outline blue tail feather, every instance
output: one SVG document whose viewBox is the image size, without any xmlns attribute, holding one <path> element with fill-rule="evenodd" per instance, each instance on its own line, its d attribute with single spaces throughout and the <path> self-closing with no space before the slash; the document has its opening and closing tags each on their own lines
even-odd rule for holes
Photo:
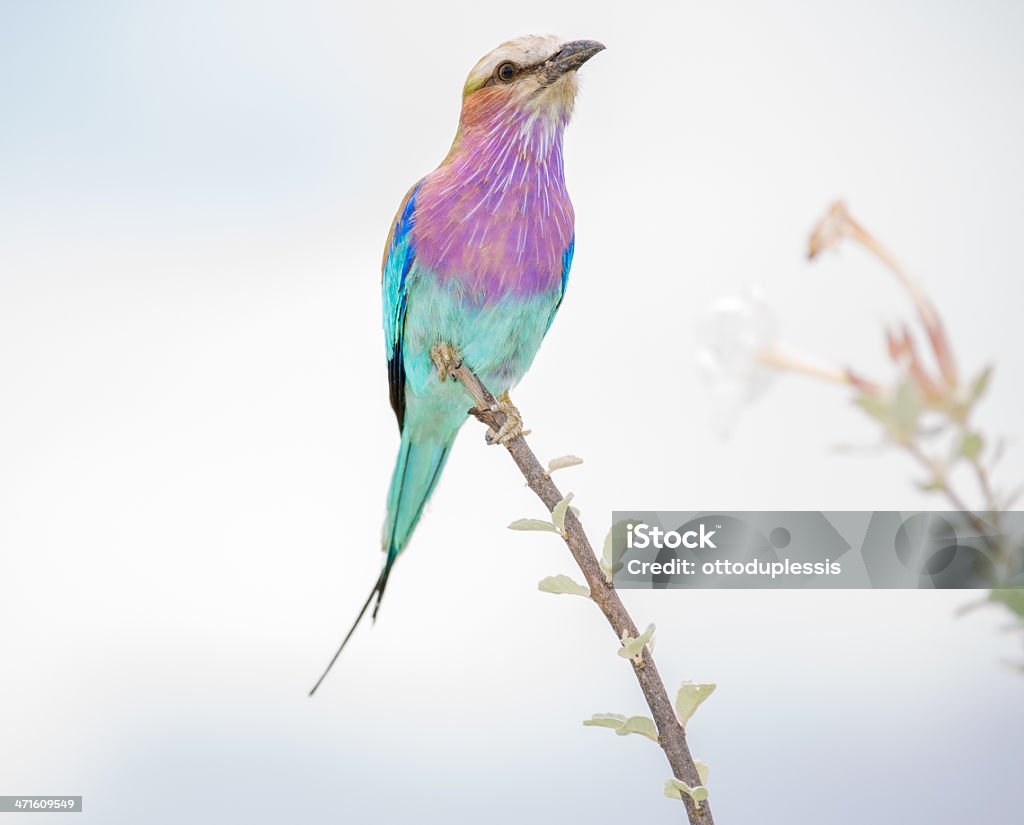
<svg viewBox="0 0 1024 825">
<path fill-rule="evenodd" d="M 408 430 L 403 433 L 402 441 L 389 489 L 387 512 L 384 533 L 384 548 L 388 555 L 389 564 L 404 549 L 439 478 L 451 446 L 451 440 L 439 441 L 414 441 Z"/>
<path fill-rule="evenodd" d="M 333 666 L 364 616 L 376 596 L 376 600 L 371 616 L 372 621 L 376 619 L 391 570 L 397 557 L 407 543 L 422 514 L 425 504 L 436 486 L 453 441 L 414 441 L 407 428 L 403 435 L 389 491 L 384 534 L 385 564 L 374 586 L 350 629 L 322 675 L 310 692 L 312 696 Z"/>
</svg>

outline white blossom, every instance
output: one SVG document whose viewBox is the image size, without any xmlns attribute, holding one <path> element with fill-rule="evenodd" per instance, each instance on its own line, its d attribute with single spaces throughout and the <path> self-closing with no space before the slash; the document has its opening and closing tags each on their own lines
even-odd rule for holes
<svg viewBox="0 0 1024 825">
<path fill-rule="evenodd" d="M 711 305 L 698 323 L 698 349 L 696 359 L 697 366 L 707 385 L 714 409 L 714 426 L 724 438 L 732 432 L 742 408 L 750 404 L 766 391 L 776 377 L 776 372 L 763 361 L 762 354 L 773 349 L 778 337 L 779 325 L 766 303 L 761 288 L 747 285 L 741 293 L 722 297 Z"/>
</svg>

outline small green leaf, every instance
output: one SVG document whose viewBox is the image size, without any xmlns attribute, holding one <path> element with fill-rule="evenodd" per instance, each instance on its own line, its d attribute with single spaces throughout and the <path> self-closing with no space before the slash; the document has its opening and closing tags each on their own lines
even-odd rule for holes
<svg viewBox="0 0 1024 825">
<path fill-rule="evenodd" d="M 646 630 L 638 637 L 633 638 L 624 633 L 622 640 L 622 645 L 618 651 L 618 655 L 624 658 L 639 659 L 641 656 L 644 648 L 652 639 L 655 628 L 655 624 L 649 624 Z"/>
<path fill-rule="evenodd" d="M 656 726 L 654 722 L 651 718 L 644 716 L 631 716 L 625 722 L 620 729 L 616 731 L 617 735 L 624 736 L 633 733 L 645 736 L 656 743 L 659 741 Z"/>
<path fill-rule="evenodd" d="M 519 519 L 508 525 L 508 529 L 522 531 L 543 531 L 556 533 L 560 532 L 553 523 L 538 519 Z"/>
<path fill-rule="evenodd" d="M 623 565 L 614 561 L 614 539 L 616 530 L 625 530 L 630 521 L 623 521 L 613 524 L 604 538 L 602 556 L 599 565 L 607 581 L 612 584 L 614 575 Z"/>
<path fill-rule="evenodd" d="M 547 577 L 539 582 L 538 589 L 543 592 L 558 594 L 563 594 L 578 595 L 588 597 L 590 596 L 590 590 L 586 586 L 579 584 L 569 577 L 565 575 L 559 574 L 559 575 Z"/>
<path fill-rule="evenodd" d="M 692 788 L 688 785 L 680 780 L 672 778 L 665 781 L 664 794 L 670 798 L 682 800 L 684 794 L 688 795 L 698 804 L 708 798 L 708 790 L 702 785 Z"/>
<path fill-rule="evenodd" d="M 583 722 L 583 726 L 595 726 L 613 729 L 617 735 L 623 736 L 631 734 L 638 734 L 646 737 L 657 743 L 658 739 L 656 727 L 654 721 L 648 717 L 642 716 L 635 716 L 627 717 L 623 715 L 607 713 L 609 714 L 596 714 L 590 719 Z"/>
<path fill-rule="evenodd" d="M 552 511 L 552 521 L 557 530 L 561 533 L 565 531 L 564 523 L 567 510 L 574 496 L 574 493 L 568 493 L 563 499 L 556 504 Z"/>
<path fill-rule="evenodd" d="M 890 423 L 890 427 L 895 438 L 899 440 L 906 440 L 912 437 L 917 431 L 917 423 L 922 407 L 918 391 L 914 384 L 909 380 L 905 380 L 898 388 L 892 406 L 892 417 Z"/>
<path fill-rule="evenodd" d="M 888 425 L 892 415 L 892 411 L 888 403 L 883 399 L 873 395 L 863 394 L 854 399 L 856 404 L 862 408 L 867 413 L 879 421 Z"/>
<path fill-rule="evenodd" d="M 677 694 L 675 706 L 678 719 L 684 728 L 697 709 L 715 690 L 717 684 L 698 684 L 688 680 L 682 683 Z"/>
<path fill-rule="evenodd" d="M 991 377 L 994 368 L 990 365 L 985 367 L 972 381 L 968 394 L 968 404 L 971 404 L 981 398 L 987 390 Z"/>
<path fill-rule="evenodd" d="M 981 435 L 972 432 L 964 433 L 964 435 L 958 449 L 959 454 L 968 459 L 973 460 L 977 458 L 982 450 L 983 442 Z"/>
<path fill-rule="evenodd" d="M 1015 614 L 1020 618 L 1024 619 L 1024 589 L 1018 588 L 993 589 L 988 597 L 989 601 L 1002 604 Z"/>
<path fill-rule="evenodd" d="M 604 540 L 603 550 L 599 565 L 604 576 L 607 582 L 612 583 L 615 570 L 614 569 L 612 557 L 613 557 L 613 534 L 614 528 L 610 528 Z"/>
<path fill-rule="evenodd" d="M 583 463 L 583 459 L 577 456 L 569 454 L 550 460 L 548 467 L 548 473 L 549 475 L 555 471 L 561 469 L 579 465 Z"/>
<path fill-rule="evenodd" d="M 616 730 L 622 727 L 627 720 L 626 716 L 619 714 L 605 713 L 607 714 L 594 714 L 590 720 L 583 720 L 583 726 L 597 726 L 611 728 Z"/>
<path fill-rule="evenodd" d="M 698 759 L 694 759 L 694 764 L 695 766 L 702 785 L 706 785 L 709 776 L 710 770 L 709 766 L 703 761 Z"/>
</svg>

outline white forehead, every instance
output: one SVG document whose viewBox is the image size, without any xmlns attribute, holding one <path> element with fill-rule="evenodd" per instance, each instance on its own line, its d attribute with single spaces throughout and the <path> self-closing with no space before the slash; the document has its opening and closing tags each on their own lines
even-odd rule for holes
<svg viewBox="0 0 1024 825">
<path fill-rule="evenodd" d="M 507 61 L 522 65 L 531 65 L 545 60 L 559 50 L 565 42 L 562 38 L 552 35 L 529 35 L 505 42 L 482 58 L 471 71 L 466 82 L 467 87 L 474 87 L 481 84 L 490 78 L 497 66 Z"/>
</svg>

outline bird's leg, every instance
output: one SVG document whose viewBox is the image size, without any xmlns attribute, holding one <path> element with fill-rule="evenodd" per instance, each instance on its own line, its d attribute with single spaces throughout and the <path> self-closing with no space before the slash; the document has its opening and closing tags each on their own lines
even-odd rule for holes
<svg viewBox="0 0 1024 825">
<path fill-rule="evenodd" d="M 507 391 L 489 408 L 491 412 L 503 412 L 507 418 L 496 434 L 490 428 L 487 433 L 486 439 L 489 444 L 505 444 L 524 433 L 522 416 L 510 399 Z"/>
<path fill-rule="evenodd" d="M 430 351 L 430 357 L 437 370 L 439 377 L 442 382 L 447 380 L 450 371 L 456 369 L 462 365 L 462 356 L 460 350 L 446 342 L 438 342 L 433 345 Z"/>
<path fill-rule="evenodd" d="M 487 444 L 504 444 L 521 435 L 525 435 L 522 416 L 511 400 L 507 391 L 489 408 L 489 412 L 501 412 L 506 416 L 505 421 L 497 432 L 489 428 L 486 435 Z M 462 356 L 460 350 L 447 342 L 437 342 L 431 347 L 430 356 L 441 381 L 446 381 L 453 370 L 462 365 Z"/>
</svg>

